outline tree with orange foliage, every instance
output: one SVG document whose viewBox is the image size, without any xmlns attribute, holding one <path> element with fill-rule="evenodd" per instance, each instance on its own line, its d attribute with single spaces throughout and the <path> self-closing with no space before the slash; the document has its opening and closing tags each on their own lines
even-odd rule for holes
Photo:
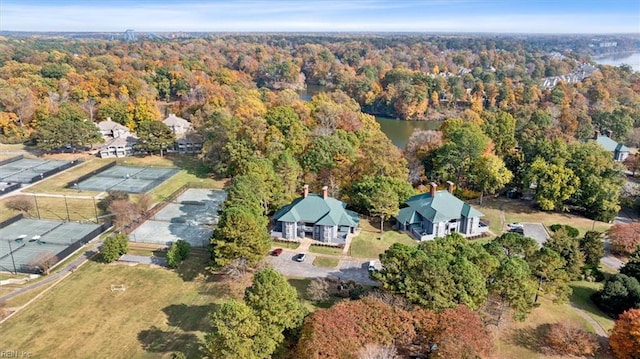
<svg viewBox="0 0 640 359">
<path fill-rule="evenodd" d="M 310 359 L 329 358 L 356 357 L 359 351 L 368 344 L 395 345 L 407 345 L 415 334 L 410 313 L 398 308 L 394 308 L 375 298 L 366 298 L 361 300 L 341 302 L 326 310 L 320 310 L 315 312 L 305 320 L 297 350 L 297 357 Z"/>
<path fill-rule="evenodd" d="M 640 358 L 640 309 L 631 309 L 621 314 L 616 322 L 609 338 L 609 343 L 614 353 L 617 358 L 628 358 L 633 359 Z"/>
<path fill-rule="evenodd" d="M 616 224 L 610 228 L 608 234 L 614 251 L 625 254 L 633 253 L 637 246 L 640 245 L 640 223 L 636 222 L 621 224 Z"/>
</svg>

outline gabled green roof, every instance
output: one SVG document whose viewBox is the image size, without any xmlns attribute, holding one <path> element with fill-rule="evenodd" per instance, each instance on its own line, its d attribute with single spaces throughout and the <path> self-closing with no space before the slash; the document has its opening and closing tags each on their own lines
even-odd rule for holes
<svg viewBox="0 0 640 359">
<path fill-rule="evenodd" d="M 598 136 L 595 140 L 598 144 L 602 146 L 605 150 L 612 152 L 618 151 L 619 152 L 629 152 L 630 150 L 629 148 L 620 143 L 619 143 L 607 136 Z"/>
<path fill-rule="evenodd" d="M 273 217 L 275 221 L 290 222 L 304 222 L 330 226 L 336 225 L 356 227 L 359 222 L 359 218 L 356 213 L 345 209 L 346 204 L 343 202 L 331 197 L 323 198 L 322 195 L 314 194 L 310 194 L 306 197 L 302 197 L 295 200 L 289 205 L 284 207 L 275 213 Z"/>
<path fill-rule="evenodd" d="M 433 223 L 444 222 L 454 219 L 457 219 L 463 216 L 467 218 L 478 217 L 484 216 L 484 214 L 477 210 L 467 203 L 461 200 L 445 190 L 441 190 L 436 192 L 433 198 L 430 193 L 425 193 L 414 196 L 408 199 L 405 203 L 407 207 L 401 209 L 395 218 L 402 223 L 417 223 L 420 219 L 418 215 L 428 220 Z"/>
</svg>

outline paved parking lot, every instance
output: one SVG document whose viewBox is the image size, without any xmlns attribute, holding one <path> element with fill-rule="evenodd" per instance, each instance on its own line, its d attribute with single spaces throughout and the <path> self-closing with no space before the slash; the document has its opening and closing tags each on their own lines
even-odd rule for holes
<svg viewBox="0 0 640 359">
<path fill-rule="evenodd" d="M 297 262 L 292 258 L 298 252 L 288 251 L 284 251 L 279 257 L 269 256 L 268 261 L 275 269 L 286 276 L 305 278 L 322 278 L 329 277 L 347 281 L 352 280 L 360 284 L 373 285 L 379 284 L 369 278 L 368 267 L 368 261 L 364 260 L 346 259 L 341 260 L 338 266 L 334 268 L 315 267 L 312 264 L 316 257 L 314 253 L 308 253 L 304 262 Z"/>
<path fill-rule="evenodd" d="M 529 237 L 537 241 L 541 245 L 545 243 L 549 237 L 547 232 L 545 228 L 542 224 L 538 223 L 523 223 L 524 236 Z"/>
</svg>

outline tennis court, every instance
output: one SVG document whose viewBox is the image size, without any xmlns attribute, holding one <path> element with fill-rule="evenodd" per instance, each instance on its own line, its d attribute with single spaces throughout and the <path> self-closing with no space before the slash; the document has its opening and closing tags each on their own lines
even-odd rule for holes
<svg viewBox="0 0 640 359">
<path fill-rule="evenodd" d="M 102 192 L 111 191 L 121 191 L 131 193 L 141 193 L 146 192 L 154 188 L 179 171 L 175 168 L 145 167 L 123 166 L 117 165 L 108 168 L 92 176 L 72 185 L 76 189 Z"/>
<path fill-rule="evenodd" d="M 48 160 L 17 157 L 2 162 L 6 162 L 0 166 L 0 182 L 11 183 L 22 183 L 26 184 L 38 181 L 75 165 L 79 161 Z"/>
<path fill-rule="evenodd" d="M 226 192 L 221 190 L 201 189 L 188 189 L 149 220 L 146 221 L 129 235 L 131 241 L 167 245 L 181 239 L 186 241 L 195 247 L 204 247 L 208 246 L 214 227 L 217 223 L 219 210 L 226 197 Z"/>
<path fill-rule="evenodd" d="M 85 243 L 100 234 L 104 229 L 101 225 L 59 221 L 30 219 L 22 218 L 1 228 L 0 229 L 0 271 L 7 271 L 11 272 L 15 271 L 27 273 L 34 272 L 34 264 L 46 257 L 57 257 L 55 262 L 62 260 Z"/>
</svg>

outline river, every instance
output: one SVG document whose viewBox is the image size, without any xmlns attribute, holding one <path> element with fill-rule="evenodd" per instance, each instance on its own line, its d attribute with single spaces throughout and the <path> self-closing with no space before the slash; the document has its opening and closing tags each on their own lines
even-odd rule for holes
<svg viewBox="0 0 640 359">
<path fill-rule="evenodd" d="M 621 66 L 619 65 L 626 64 L 631 66 L 634 71 L 640 71 L 640 52 L 634 52 L 630 53 L 628 52 L 624 52 L 626 53 L 612 54 L 600 57 L 594 57 L 592 60 L 599 64 L 604 65 Z"/>
<path fill-rule="evenodd" d="M 376 121 L 380 124 L 382 132 L 389 138 L 394 145 L 401 149 L 404 149 L 411 135 L 415 129 L 426 130 L 438 130 L 442 122 L 440 121 L 407 121 L 381 116 L 375 116 Z M 325 87 L 317 85 L 308 85 L 306 89 L 298 92 L 301 100 L 305 101 L 309 101 L 312 96 L 320 92 L 326 91 Z"/>
</svg>

